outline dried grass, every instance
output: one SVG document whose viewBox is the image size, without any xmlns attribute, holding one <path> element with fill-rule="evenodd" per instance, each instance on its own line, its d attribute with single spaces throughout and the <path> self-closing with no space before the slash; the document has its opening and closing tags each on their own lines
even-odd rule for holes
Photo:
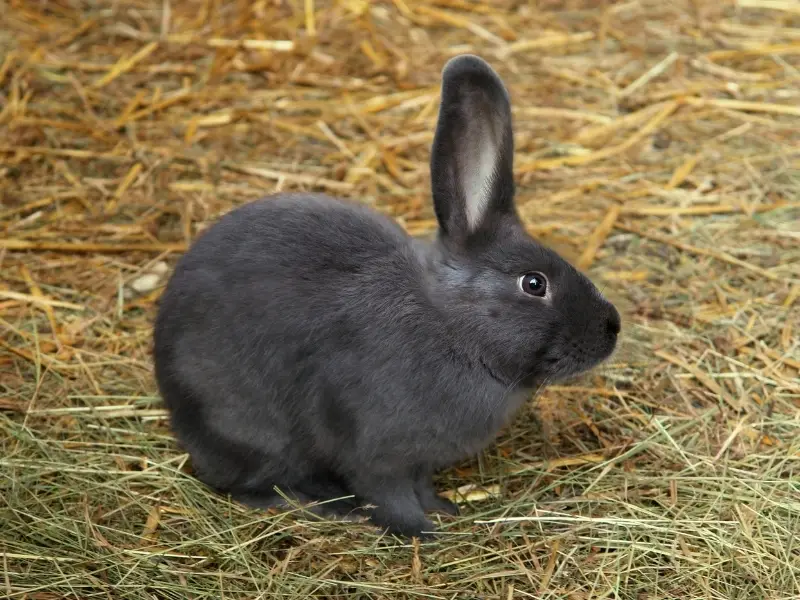
<svg viewBox="0 0 800 600">
<path fill-rule="evenodd" d="M 338 2 L 177 0 L 57 1 L 5 0 L 0 8 L 0 432 L 0 594 L 13 599 L 98 598 L 451 598 L 797 599 L 800 593 L 800 13 L 790 0 L 597 1 L 343 0 Z M 479 458 L 441 475 L 440 488 L 463 504 L 463 517 L 444 523 L 441 540 L 420 544 L 380 537 L 367 526 L 316 521 L 300 512 L 265 517 L 212 495 L 186 473 L 154 389 L 149 352 L 155 303 L 169 267 L 202 228 L 233 207 L 281 189 L 316 189 L 361 199 L 398 218 L 411 233 L 427 236 L 435 226 L 428 199 L 427 166 L 441 67 L 450 55 L 477 51 L 498 68 L 514 95 L 520 208 L 532 231 L 580 263 L 623 308 L 625 340 L 615 360 L 591 377 L 547 391 Z"/>
</svg>

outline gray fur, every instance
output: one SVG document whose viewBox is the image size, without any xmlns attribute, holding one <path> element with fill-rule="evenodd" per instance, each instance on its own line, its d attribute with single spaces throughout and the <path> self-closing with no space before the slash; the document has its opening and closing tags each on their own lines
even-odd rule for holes
<svg viewBox="0 0 800 600">
<path fill-rule="evenodd" d="M 431 159 L 433 199 L 441 229 L 431 245 L 410 238 L 397 224 L 361 204 L 316 194 L 280 194 L 232 210 L 203 234 L 180 260 L 161 299 L 154 333 L 156 378 L 180 443 L 190 453 L 197 476 L 211 487 L 257 507 L 281 504 L 274 486 L 303 502 L 354 496 L 327 506 L 337 514 L 361 512 L 392 533 L 417 536 L 435 529 L 424 513 L 431 511 L 457 512 L 454 505 L 436 495 L 431 475 L 486 448 L 537 386 L 585 371 L 609 356 L 615 347 L 620 315 L 585 276 L 524 233 L 513 203 L 513 142 L 508 94 L 494 71 L 477 56 L 460 56 L 445 65 L 440 113 Z M 527 296 L 517 285 L 519 275 L 535 270 L 547 275 L 550 298 Z M 478 184 L 464 178 L 477 156 L 492 156 L 492 175 Z"/>
</svg>

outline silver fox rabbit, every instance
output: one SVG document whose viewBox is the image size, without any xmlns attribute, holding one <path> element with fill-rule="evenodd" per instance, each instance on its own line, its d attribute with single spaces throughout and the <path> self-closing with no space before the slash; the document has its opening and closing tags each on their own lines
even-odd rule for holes
<svg viewBox="0 0 800 600">
<path fill-rule="evenodd" d="M 280 506 L 282 498 L 275 488 L 302 502 L 336 499 L 326 509 L 340 515 L 362 510 L 375 525 L 399 535 L 419 536 L 436 531 L 426 512 L 458 513 L 455 505 L 436 494 L 431 475 L 482 450 L 513 417 L 532 389 L 588 370 L 613 354 L 621 324 L 618 311 L 583 274 L 525 233 L 514 203 L 512 118 L 507 90 L 493 68 L 476 56 L 464 55 L 451 59 L 443 68 L 441 102 L 431 157 L 432 198 L 439 225 L 438 236 L 429 244 L 410 238 L 397 224 L 360 203 L 316 194 L 280 194 L 233 209 L 200 237 L 178 263 L 161 300 L 154 333 L 155 375 L 178 440 L 191 457 L 196 476 L 212 488 L 252 507 Z"/>
</svg>

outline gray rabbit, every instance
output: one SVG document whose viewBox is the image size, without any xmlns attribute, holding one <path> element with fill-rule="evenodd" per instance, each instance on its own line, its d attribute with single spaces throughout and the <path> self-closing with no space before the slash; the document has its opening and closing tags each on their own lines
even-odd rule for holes
<svg viewBox="0 0 800 600">
<path fill-rule="evenodd" d="M 474 55 L 451 58 L 442 71 L 441 106 L 431 154 L 432 197 L 440 231 L 431 244 L 410 238 L 397 224 L 361 203 L 311 193 L 279 194 L 232 210 L 205 232 L 179 261 L 161 299 L 154 334 L 155 375 L 177 438 L 191 457 L 197 477 L 217 491 L 253 507 L 278 506 L 283 500 L 275 488 L 302 502 L 331 500 L 326 511 L 342 515 L 363 510 L 375 525 L 403 536 L 419 536 L 436 531 L 425 512 L 458 513 L 455 505 L 436 494 L 431 475 L 486 448 L 535 388 L 588 370 L 612 355 L 621 326 L 617 310 L 582 273 L 526 234 L 514 205 L 512 120 L 507 89 L 492 67 Z"/>
</svg>

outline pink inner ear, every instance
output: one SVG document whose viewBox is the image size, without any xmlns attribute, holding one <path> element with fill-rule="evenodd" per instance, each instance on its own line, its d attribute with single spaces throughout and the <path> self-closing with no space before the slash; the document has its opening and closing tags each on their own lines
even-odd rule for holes
<svg viewBox="0 0 800 600">
<path fill-rule="evenodd" d="M 489 127 L 477 125 L 468 137 L 465 151 L 466 159 L 463 164 L 462 182 L 465 201 L 465 209 L 468 228 L 472 231 L 478 228 L 483 219 L 490 204 L 492 190 L 497 161 L 497 150 L 490 132 L 485 131 Z"/>
</svg>

